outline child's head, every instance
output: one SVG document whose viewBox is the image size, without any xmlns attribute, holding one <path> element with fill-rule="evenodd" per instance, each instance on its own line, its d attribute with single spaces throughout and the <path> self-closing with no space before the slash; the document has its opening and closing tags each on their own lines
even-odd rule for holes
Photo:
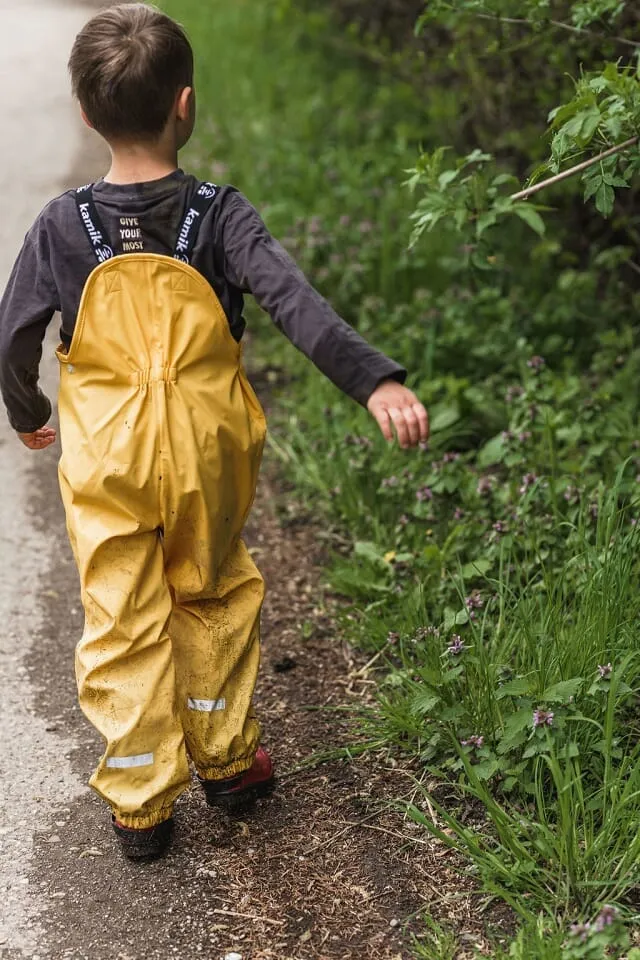
<svg viewBox="0 0 640 960">
<path fill-rule="evenodd" d="M 158 141 L 172 122 L 181 147 L 188 140 L 193 128 L 195 110 L 193 90 L 193 52 L 186 34 L 181 26 L 156 8 L 145 3 L 123 3 L 102 11 L 90 20 L 76 38 L 69 62 L 73 91 L 79 101 L 86 121 L 111 144 Z"/>
</svg>

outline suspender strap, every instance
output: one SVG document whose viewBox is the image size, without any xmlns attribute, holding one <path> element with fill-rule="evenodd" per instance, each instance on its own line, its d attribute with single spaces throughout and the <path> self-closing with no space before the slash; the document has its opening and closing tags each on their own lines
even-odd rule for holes
<svg viewBox="0 0 640 960">
<path fill-rule="evenodd" d="M 106 232 L 99 217 L 93 197 L 93 183 L 76 190 L 75 197 L 79 214 L 91 244 L 98 263 L 102 263 L 115 256 L 114 248 L 109 244 Z"/>
<path fill-rule="evenodd" d="M 190 202 L 179 232 L 174 254 L 174 258 L 190 265 L 193 252 L 197 239 L 201 223 L 217 195 L 218 189 L 214 184 L 203 181 Z"/>
</svg>

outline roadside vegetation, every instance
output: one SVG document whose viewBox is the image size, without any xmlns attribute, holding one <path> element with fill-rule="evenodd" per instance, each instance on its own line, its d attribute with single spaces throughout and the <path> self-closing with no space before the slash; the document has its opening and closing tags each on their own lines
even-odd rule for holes
<svg viewBox="0 0 640 960">
<path fill-rule="evenodd" d="M 332 3 L 166 0 L 164 7 L 184 22 L 194 39 L 199 65 L 200 136 L 191 158 L 202 177 L 239 185 L 335 308 L 373 343 L 407 366 L 411 386 L 430 407 L 433 435 L 427 449 L 408 454 L 386 445 L 365 412 L 337 393 L 258 316 L 252 317 L 256 360 L 280 388 L 272 444 L 300 495 L 336 534 L 331 587 L 352 602 L 343 624 L 346 635 L 384 664 L 377 710 L 366 722 L 371 738 L 412 755 L 419 791 L 407 814 L 461 853 L 485 890 L 509 904 L 519 923 L 513 942 L 496 946 L 491 956 L 519 960 L 636 959 L 637 887 L 640 876 L 640 573 L 639 286 L 637 189 L 640 155 L 635 138 L 640 125 L 640 14 L 620 0 L 443 2 L 338 0 Z M 456 958 L 455 932 L 431 924 L 414 946 L 419 958 Z M 568 180 L 522 199 L 519 190 L 617 148 Z M 443 804 L 427 787 L 435 779 L 457 785 L 459 802 Z"/>
</svg>

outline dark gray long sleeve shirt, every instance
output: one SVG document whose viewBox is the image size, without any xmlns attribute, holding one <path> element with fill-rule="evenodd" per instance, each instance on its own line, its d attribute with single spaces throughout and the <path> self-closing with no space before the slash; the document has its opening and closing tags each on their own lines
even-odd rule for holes
<svg viewBox="0 0 640 960">
<path fill-rule="evenodd" d="M 374 349 L 335 313 L 327 301 L 312 287 L 280 244 L 272 237 L 254 207 L 233 187 L 222 187 L 201 225 L 192 259 L 193 266 L 208 280 L 221 302 L 234 337 L 239 340 L 245 328 L 243 316 L 244 294 L 251 293 L 277 326 L 337 387 L 363 405 L 384 379 L 405 380 L 406 370 Z M 45 425 L 51 414 L 51 404 L 38 387 L 38 373 L 44 335 L 55 312 L 62 313 L 61 339 L 70 344 L 84 286 L 96 264 L 95 255 L 80 219 L 73 190 L 48 203 L 27 235 L 0 304 L 0 389 L 12 427 L 22 433 L 32 432 Z M 99 181 L 93 190 L 96 207 L 108 235 L 124 253 L 137 251 L 172 255 L 183 216 L 200 181 L 179 171 L 158 181 L 131 185 L 117 185 Z"/>
</svg>

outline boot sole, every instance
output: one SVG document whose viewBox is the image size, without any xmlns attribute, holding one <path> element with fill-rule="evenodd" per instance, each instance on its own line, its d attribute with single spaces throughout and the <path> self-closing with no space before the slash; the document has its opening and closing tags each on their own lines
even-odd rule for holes
<svg viewBox="0 0 640 960">
<path fill-rule="evenodd" d="M 276 779 L 273 777 L 268 780 L 237 792 L 210 794 L 205 790 L 206 801 L 209 806 L 221 809 L 229 815 L 234 815 L 244 812 L 250 808 L 259 800 L 272 795 L 276 787 Z"/>
</svg>

